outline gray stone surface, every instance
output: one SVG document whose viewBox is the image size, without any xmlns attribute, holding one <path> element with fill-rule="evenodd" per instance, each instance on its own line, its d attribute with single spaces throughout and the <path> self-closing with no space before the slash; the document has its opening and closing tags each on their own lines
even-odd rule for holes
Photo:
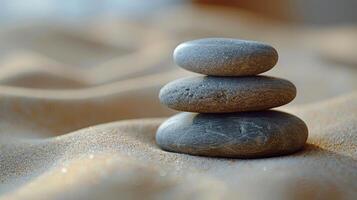
<svg viewBox="0 0 357 200">
<path fill-rule="evenodd" d="M 190 112 L 209 113 L 240 112 L 238 111 L 255 111 L 267 109 L 280 106 L 288 103 L 294 99 L 296 95 L 296 88 L 292 83 L 286 80 L 265 76 L 233 77 L 228 77 L 198 76 L 196 77 L 182 78 L 169 83 L 163 87 L 160 91 L 159 97 L 161 102 L 171 108 L 177 110 Z"/>
<path fill-rule="evenodd" d="M 277 111 L 271 111 L 248 112 L 221 114 L 180 113 L 170 118 L 161 125 L 158 130 L 156 136 L 156 142 L 162 149 L 174 152 L 205 156 L 246 158 L 267 157 L 288 154 L 295 152 L 303 148 L 308 136 L 308 129 L 304 122 L 300 119 L 293 115 Z"/>
<path fill-rule="evenodd" d="M 223 38 L 205 38 L 207 39 L 202 39 L 190 41 L 180 44 L 174 51 L 174 60 L 176 64 L 187 70 L 207 75 L 226 76 L 237 76 L 254 75 L 262 73 L 274 67 L 278 60 L 278 53 L 274 48 L 266 44 L 253 41 Z"/>
</svg>

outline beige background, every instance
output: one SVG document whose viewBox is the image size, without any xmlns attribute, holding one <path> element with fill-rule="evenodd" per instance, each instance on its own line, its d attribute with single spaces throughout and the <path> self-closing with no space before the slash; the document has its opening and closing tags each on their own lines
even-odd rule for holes
<svg viewBox="0 0 357 200">
<path fill-rule="evenodd" d="M 0 33 L 1 51 L 0 68 L 0 199 L 140 199 L 183 199 L 251 198 L 259 199 L 353 199 L 357 194 L 357 62 L 355 52 L 357 41 L 357 28 L 352 26 L 323 28 L 294 26 L 267 20 L 247 12 L 213 7 L 179 6 L 159 10 L 145 19 L 120 18 L 104 15 L 79 24 L 44 22 L 34 24 L 20 23 L 3 25 Z M 173 64 L 171 56 L 174 46 L 183 41 L 196 38 L 214 36 L 239 38 L 263 41 L 271 44 L 277 48 L 280 57 L 277 66 L 267 74 L 288 79 L 297 85 L 298 96 L 292 103 L 281 108 L 302 118 L 308 124 L 310 134 L 306 148 L 297 154 L 282 157 L 250 160 L 205 158 L 165 152 L 155 146 L 154 137 L 156 129 L 165 116 L 173 115 L 172 111 L 159 104 L 157 94 L 162 85 L 177 78 L 194 74 L 182 70 Z"/>
</svg>

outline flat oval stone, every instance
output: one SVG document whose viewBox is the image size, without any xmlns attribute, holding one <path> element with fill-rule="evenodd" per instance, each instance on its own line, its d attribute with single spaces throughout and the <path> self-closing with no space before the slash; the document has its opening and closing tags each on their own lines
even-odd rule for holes
<svg viewBox="0 0 357 200">
<path fill-rule="evenodd" d="M 246 158 L 267 157 L 288 154 L 295 152 L 303 148 L 308 136 L 308 130 L 306 124 L 296 116 L 282 112 L 269 110 L 271 111 L 248 112 L 221 114 L 180 113 L 170 118 L 161 125 L 156 134 L 156 143 L 164 150 L 181 153 L 204 156 L 227 157 Z"/>
<path fill-rule="evenodd" d="M 190 71 L 207 75 L 224 76 L 237 76 L 256 75 L 264 72 L 274 67 L 278 60 L 278 53 L 272 46 L 262 43 L 253 41 L 233 39 L 223 38 L 205 38 L 207 39 L 202 39 L 185 42 L 176 47 L 174 51 L 174 62 L 181 67 Z"/>
<path fill-rule="evenodd" d="M 171 108 L 177 110 L 190 112 L 209 113 L 220 113 L 246 111 L 254 111 L 263 110 L 280 106 L 288 103 L 294 99 L 296 95 L 296 88 L 292 83 L 286 80 L 282 79 L 265 76 L 233 77 L 228 77 L 198 76 L 196 77 L 182 78 L 169 83 L 163 87 L 160 91 L 159 97 L 161 102 Z"/>
</svg>

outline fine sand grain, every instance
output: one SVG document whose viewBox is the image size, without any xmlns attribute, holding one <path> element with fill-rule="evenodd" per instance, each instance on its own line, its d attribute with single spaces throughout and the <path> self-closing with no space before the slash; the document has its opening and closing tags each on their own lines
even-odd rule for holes
<svg viewBox="0 0 357 200">
<path fill-rule="evenodd" d="M 201 199 L 234 198 L 238 196 L 247 198 L 284 199 L 293 197 L 297 199 L 352 199 L 356 196 L 357 180 L 357 93 L 344 96 L 316 104 L 294 107 L 285 110 L 305 119 L 309 127 L 310 135 L 308 142 L 304 150 L 289 156 L 251 160 L 206 158 L 166 152 L 162 151 L 156 146 L 154 138 L 156 130 L 162 119 L 141 119 L 116 122 L 91 127 L 59 136 L 47 138 L 16 138 L 5 140 L 1 139 L 0 171 L 2 199 L 46 199 L 50 198 L 63 199 L 93 199 L 102 198 L 115 199 L 120 198 L 137 199 L 141 198 L 150 199 L 182 198 Z"/>
</svg>

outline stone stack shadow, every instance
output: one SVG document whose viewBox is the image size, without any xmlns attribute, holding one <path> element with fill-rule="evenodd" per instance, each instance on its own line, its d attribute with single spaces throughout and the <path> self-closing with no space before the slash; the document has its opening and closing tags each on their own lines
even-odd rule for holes
<svg viewBox="0 0 357 200">
<path fill-rule="evenodd" d="M 258 75 L 271 69 L 278 62 L 278 52 L 269 45 L 258 42 L 234 39 L 218 38 L 207 38 L 183 43 L 174 50 L 174 59 L 176 64 L 184 69 L 205 75 L 179 79 L 169 83 L 162 88 L 159 95 L 160 101 L 170 108 L 184 112 L 171 117 L 160 126 L 156 135 L 156 142 L 162 149 L 173 152 L 204 156 L 246 158 L 268 157 L 293 153 L 303 148 L 308 136 L 308 130 L 306 124 L 296 116 L 286 113 L 269 109 L 281 106 L 288 103 L 296 97 L 296 87 L 290 82 L 283 79 Z"/>
</svg>

